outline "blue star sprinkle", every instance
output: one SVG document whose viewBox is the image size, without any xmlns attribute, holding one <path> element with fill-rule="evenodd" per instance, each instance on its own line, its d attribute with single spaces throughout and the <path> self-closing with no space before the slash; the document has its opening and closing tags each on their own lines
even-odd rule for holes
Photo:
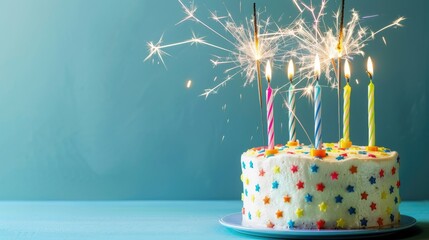
<svg viewBox="0 0 429 240">
<path fill-rule="evenodd" d="M 294 227 L 295 222 L 291 220 L 289 220 L 288 223 L 289 228 L 291 229 L 295 227 L 295 225 Z"/>
<path fill-rule="evenodd" d="M 316 173 L 318 172 L 319 166 L 315 164 L 314 164 L 310 167 L 311 171 L 311 172 Z"/>
<path fill-rule="evenodd" d="M 349 193 L 354 192 L 354 186 L 348 185 L 346 189 Z"/>
<path fill-rule="evenodd" d="M 344 156 L 340 155 L 337 157 L 336 156 L 336 160 L 338 160 L 339 161 L 344 159 Z"/>
<path fill-rule="evenodd" d="M 389 189 L 390 193 L 391 195 L 394 191 L 394 187 L 392 186 L 391 185 Z"/>
<path fill-rule="evenodd" d="M 394 215 L 392 214 L 390 214 L 390 219 L 392 223 L 394 220 Z"/>
<path fill-rule="evenodd" d="M 256 185 L 255 186 L 255 191 L 259 192 L 260 190 L 260 185 L 258 184 Z"/>
<path fill-rule="evenodd" d="M 399 154 L 397 158 L 397 163 L 400 163 L 400 159 Z"/>
<path fill-rule="evenodd" d="M 305 197 L 305 201 L 308 202 L 312 202 L 313 196 L 308 193 L 307 194 Z"/>
<path fill-rule="evenodd" d="M 340 195 L 336 196 L 335 199 L 336 203 L 342 203 L 343 197 Z"/>
<path fill-rule="evenodd" d="M 348 211 L 350 215 L 355 214 L 356 214 L 356 209 L 354 207 L 350 207 L 348 210 Z"/>
<path fill-rule="evenodd" d="M 249 164 L 250 168 L 253 168 L 253 162 L 251 160 Z"/>
<path fill-rule="evenodd" d="M 399 203 L 398 202 L 398 198 L 396 196 L 394 200 L 395 204 Z"/>
<path fill-rule="evenodd" d="M 248 196 L 248 192 L 246 188 L 245 191 L 245 195 Z"/>
<path fill-rule="evenodd" d="M 278 189 L 279 184 L 278 181 L 274 181 L 272 184 L 272 188 L 274 189 Z"/>
<path fill-rule="evenodd" d="M 251 217 L 251 213 L 249 211 L 248 216 L 249 220 L 253 219 Z"/>
<path fill-rule="evenodd" d="M 244 162 L 242 162 L 242 168 L 245 169 L 246 169 L 246 166 Z"/>
<path fill-rule="evenodd" d="M 365 151 L 358 151 L 358 153 L 362 155 L 366 155 L 368 153 Z"/>
<path fill-rule="evenodd" d="M 367 226 L 367 222 L 369 222 L 365 219 L 367 218 L 363 218 L 359 221 L 361 222 L 361 226 L 366 227 Z"/>
<path fill-rule="evenodd" d="M 369 181 L 372 185 L 376 183 L 376 178 L 372 176 L 369 178 Z"/>
</svg>

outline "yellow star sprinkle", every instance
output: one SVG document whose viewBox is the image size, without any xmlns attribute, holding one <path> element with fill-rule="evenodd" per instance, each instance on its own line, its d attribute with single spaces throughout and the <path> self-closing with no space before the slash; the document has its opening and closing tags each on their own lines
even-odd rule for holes
<svg viewBox="0 0 429 240">
<path fill-rule="evenodd" d="M 390 207 L 388 207 L 386 208 L 386 212 L 389 216 L 390 215 L 392 211 Z"/>
<path fill-rule="evenodd" d="M 245 196 L 243 192 L 241 195 L 241 201 L 244 201 L 244 198 Z"/>
<path fill-rule="evenodd" d="M 280 173 L 280 167 L 276 165 L 273 170 L 274 173 Z"/>
<path fill-rule="evenodd" d="M 240 176 L 240 179 L 243 183 L 244 181 L 244 175 L 242 173 Z"/>
<path fill-rule="evenodd" d="M 252 194 L 251 197 L 251 201 L 254 202 L 255 200 L 255 195 Z"/>
<path fill-rule="evenodd" d="M 256 217 L 260 218 L 261 217 L 261 213 L 259 209 L 258 209 L 255 214 L 256 216 Z"/>
<path fill-rule="evenodd" d="M 384 190 L 381 194 L 381 199 L 386 199 L 386 195 L 387 195 L 385 191 Z"/>
<path fill-rule="evenodd" d="M 295 213 L 296 213 L 297 217 L 299 218 L 303 216 L 304 214 L 304 210 L 300 208 L 298 208 Z"/>
<path fill-rule="evenodd" d="M 320 211 L 322 212 L 326 212 L 327 208 L 327 204 L 324 202 L 320 203 L 318 206 Z"/>
<path fill-rule="evenodd" d="M 339 228 L 343 228 L 345 223 L 345 221 L 341 218 L 336 221 L 337 225 L 335 225 Z"/>
<path fill-rule="evenodd" d="M 245 183 L 247 185 L 249 185 L 250 181 L 249 178 L 246 178 Z"/>
</svg>

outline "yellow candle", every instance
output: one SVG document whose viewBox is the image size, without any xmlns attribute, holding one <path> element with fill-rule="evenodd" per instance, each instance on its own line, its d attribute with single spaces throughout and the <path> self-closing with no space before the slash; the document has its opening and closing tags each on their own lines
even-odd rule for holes
<svg viewBox="0 0 429 240">
<path fill-rule="evenodd" d="M 350 128 L 349 122 L 350 118 L 350 105 L 351 87 L 349 83 L 350 75 L 350 67 L 348 62 L 346 59 L 345 63 L 345 67 L 344 71 L 347 82 L 346 86 L 344 87 L 343 98 L 344 102 L 343 109 L 343 138 L 341 142 L 341 147 L 343 148 L 347 148 L 351 147 L 350 136 L 349 130 Z"/>
<path fill-rule="evenodd" d="M 367 63 L 367 70 L 370 80 L 370 82 L 368 86 L 368 127 L 369 131 L 368 133 L 369 137 L 368 144 L 369 147 L 375 147 L 375 121 L 374 100 L 374 95 L 375 87 L 372 81 L 373 75 L 373 66 L 371 58 L 369 56 Z"/>
</svg>

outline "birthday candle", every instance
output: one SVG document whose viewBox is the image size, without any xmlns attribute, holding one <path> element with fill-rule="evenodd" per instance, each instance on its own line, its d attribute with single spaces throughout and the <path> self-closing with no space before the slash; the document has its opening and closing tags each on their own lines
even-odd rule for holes
<svg viewBox="0 0 429 240">
<path fill-rule="evenodd" d="M 315 64 L 315 68 L 316 84 L 314 88 L 314 96 L 315 106 L 314 110 L 315 130 L 314 134 L 315 142 L 315 149 L 321 149 L 322 147 L 322 120 L 321 115 L 322 111 L 321 92 L 321 88 L 319 84 L 320 66 L 320 61 L 318 55 L 316 55 Z"/>
<path fill-rule="evenodd" d="M 268 60 L 266 67 L 266 80 L 267 78 L 268 86 L 266 92 L 267 115 L 267 123 L 268 143 L 268 149 L 274 149 L 274 126 L 273 105 L 273 100 L 272 89 L 270 85 L 271 77 L 271 68 L 270 63 Z"/>
<path fill-rule="evenodd" d="M 368 121 L 369 137 L 368 146 L 375 146 L 375 121 L 374 100 L 374 95 L 375 87 L 372 81 L 373 75 L 373 66 L 371 58 L 369 56 L 367 63 L 367 70 L 370 80 L 370 82 L 368 86 Z"/>
<path fill-rule="evenodd" d="M 292 81 L 294 73 L 294 68 L 292 60 L 289 61 L 288 70 L 288 77 L 290 81 L 289 93 L 288 97 L 289 113 L 289 141 L 292 142 L 296 142 L 296 128 L 295 109 L 296 106 L 295 101 L 295 95 L 294 91 L 295 89 L 293 84 Z"/>
<path fill-rule="evenodd" d="M 343 114 L 343 138 L 346 142 L 350 140 L 349 127 L 350 106 L 350 104 L 351 86 L 349 85 L 350 73 L 350 69 L 348 61 L 346 59 L 345 64 L 345 77 L 347 81 L 347 83 L 345 87 L 344 88 L 343 99 L 344 97 Z"/>
</svg>

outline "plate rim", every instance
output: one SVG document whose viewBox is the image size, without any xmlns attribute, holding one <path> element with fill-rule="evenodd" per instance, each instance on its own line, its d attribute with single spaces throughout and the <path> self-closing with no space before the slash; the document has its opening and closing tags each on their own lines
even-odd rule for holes
<svg viewBox="0 0 429 240">
<path fill-rule="evenodd" d="M 314 237 L 321 236 L 319 237 L 340 236 L 349 236 L 372 235 L 381 235 L 390 234 L 410 228 L 417 224 L 417 220 L 413 217 L 405 214 L 401 214 L 401 221 L 399 226 L 395 227 L 378 229 L 378 228 L 350 229 L 337 230 L 335 229 L 324 229 L 320 230 L 314 229 L 279 229 L 257 228 L 247 227 L 240 224 L 235 224 L 226 220 L 232 217 L 237 217 L 242 218 L 241 212 L 237 212 L 230 214 L 226 215 L 219 219 L 219 223 L 227 228 L 232 229 L 240 233 L 251 235 L 262 236 L 286 236 L 291 237 L 293 236 L 298 237 L 309 236 Z M 402 221 L 404 225 L 400 225 Z"/>
</svg>

